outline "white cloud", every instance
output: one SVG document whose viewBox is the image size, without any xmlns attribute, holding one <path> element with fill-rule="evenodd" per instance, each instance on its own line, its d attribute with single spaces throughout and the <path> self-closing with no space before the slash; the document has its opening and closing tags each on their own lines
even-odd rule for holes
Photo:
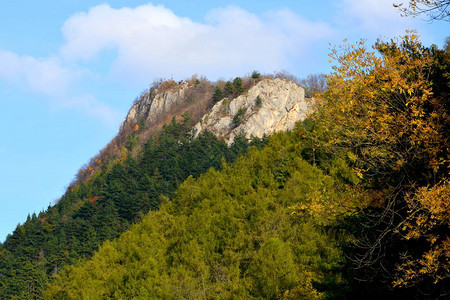
<svg viewBox="0 0 450 300">
<path fill-rule="evenodd" d="M 83 95 L 70 97 L 66 99 L 63 103 L 63 108 L 74 109 L 84 114 L 94 118 L 98 119 L 107 125 L 114 126 L 119 122 L 121 117 L 119 112 L 113 109 L 107 105 L 98 101 L 93 95 L 89 94 L 85 94 Z"/>
<path fill-rule="evenodd" d="M 304 53 L 300 49 L 306 49 L 311 42 L 318 39 L 326 39 L 332 33 L 332 29 L 324 23 L 308 22 L 288 10 L 271 12 L 259 16 L 234 6 L 214 10 L 207 14 L 204 23 L 195 22 L 187 18 L 179 17 L 165 7 L 149 4 L 133 8 L 114 9 L 106 5 L 95 6 L 87 12 L 74 15 L 65 22 L 62 31 L 66 41 L 61 50 L 62 56 L 71 61 L 89 61 L 98 58 L 104 50 L 113 49 L 118 52 L 111 68 L 111 74 L 117 79 L 147 83 L 155 77 L 167 77 L 172 74 L 178 77 L 186 77 L 194 73 L 202 74 L 214 79 L 219 76 L 228 76 L 245 73 L 255 69 L 268 72 L 289 67 L 293 56 L 301 57 Z"/>
<path fill-rule="evenodd" d="M 25 84 L 35 91 L 43 93 L 47 95 L 54 96 L 60 95 L 67 92 L 70 82 L 76 77 L 76 73 L 69 69 L 62 67 L 58 58 L 55 57 L 43 59 L 39 59 L 29 56 L 20 56 L 12 52 L 0 50 L 0 64 L 3 68 L 0 68 L 0 78 L 20 84 Z"/>
<path fill-rule="evenodd" d="M 286 40 L 287 47 L 287 52 L 304 60 L 307 60 L 314 55 L 313 52 L 317 50 L 316 44 L 319 43 L 323 46 L 328 44 L 328 40 L 336 34 L 336 30 L 326 23 L 322 22 L 311 22 L 289 10 L 279 10 L 266 15 L 270 21 L 269 26 L 279 36 L 283 36 Z"/>
<path fill-rule="evenodd" d="M 117 123 L 117 112 L 106 105 L 99 102 L 91 95 L 74 96 L 73 85 L 89 72 L 83 71 L 63 66 L 60 59 L 56 57 L 44 58 L 39 59 L 29 56 L 20 56 L 12 52 L 0 50 L 0 78 L 22 87 L 27 87 L 35 92 L 41 93 L 49 97 L 49 101 L 54 109 L 68 108 L 77 110 L 85 114 L 98 119 L 107 124 L 112 124 Z"/>
<path fill-rule="evenodd" d="M 265 73 L 284 69 L 294 73 L 324 71 L 326 65 L 329 42 L 334 43 L 346 38 L 376 38 L 382 36 L 390 38 L 404 33 L 406 29 L 413 28 L 411 19 L 401 18 L 398 12 L 392 5 L 392 0 L 341 0 L 335 3 L 335 18 L 322 22 L 309 20 L 287 9 L 266 12 L 258 15 L 234 6 L 216 9 L 207 13 L 202 23 L 177 15 L 166 7 L 149 4 L 131 8 L 115 9 L 106 4 L 93 7 L 86 12 L 80 12 L 67 19 L 62 28 L 62 33 L 65 41 L 58 55 L 45 58 L 36 58 L 29 56 L 20 56 L 14 53 L 0 50 L 0 79 L 6 79 L 52 97 L 56 106 L 79 110 L 88 115 L 97 116 L 103 120 L 113 120 L 117 113 L 94 98 L 93 91 L 75 93 L 76 85 L 93 78 L 101 83 L 107 77 L 121 83 L 126 82 L 142 87 L 158 77 L 184 78 L 196 73 L 213 79 L 230 77 L 250 72 L 255 69 Z M 95 67 L 101 65 L 103 69 L 106 64 L 110 74 L 95 73 Z"/>
<path fill-rule="evenodd" d="M 406 29 L 411 29 L 414 24 L 414 20 L 410 18 L 402 18 L 397 8 L 393 7 L 393 3 L 398 4 L 405 1 L 399 0 L 342 0 L 339 5 L 341 7 L 337 13 L 336 21 L 346 29 L 346 32 L 353 31 L 375 34 L 378 36 L 392 37 L 404 34 Z"/>
<path fill-rule="evenodd" d="M 166 77 L 185 78 L 196 73 L 214 79 L 244 74 L 256 69 L 262 72 L 270 72 L 285 69 L 296 72 L 300 65 L 293 70 L 293 60 L 311 53 L 308 49 L 316 40 L 326 40 L 333 32 L 331 28 L 323 23 L 310 22 L 288 10 L 272 11 L 259 16 L 234 6 L 212 10 L 205 17 L 205 22 L 196 22 L 188 18 L 178 16 L 165 7 L 149 4 L 131 8 L 114 9 L 107 5 L 96 6 L 85 12 L 80 12 L 67 19 L 62 28 L 62 33 L 65 40 L 58 55 L 44 58 L 21 56 L 9 51 L 0 51 L 0 80 L 6 80 L 20 86 L 48 96 L 53 109 L 63 108 L 76 110 L 109 123 L 117 122 L 118 113 L 96 99 L 92 92 L 77 92 L 77 86 L 93 77 L 97 81 L 105 81 L 105 74 L 94 72 L 96 64 L 104 65 L 106 60 L 102 56 L 106 51 L 109 55 L 109 77 L 119 82 L 130 82 L 136 85 L 146 85 L 155 78 Z"/>
</svg>

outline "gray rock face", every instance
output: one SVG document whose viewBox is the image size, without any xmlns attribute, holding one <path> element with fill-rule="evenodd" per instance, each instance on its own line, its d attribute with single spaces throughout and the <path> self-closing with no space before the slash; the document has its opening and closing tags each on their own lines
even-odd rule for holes
<svg viewBox="0 0 450 300">
<path fill-rule="evenodd" d="M 303 120 L 312 110 L 312 105 L 310 101 L 305 100 L 303 88 L 290 81 L 279 79 L 264 79 L 257 84 L 244 94 L 232 100 L 225 98 L 215 104 L 209 112 L 195 126 L 193 131 L 195 136 L 206 129 L 225 141 L 230 145 L 233 141 L 235 136 L 244 132 L 247 138 L 256 137 L 261 137 L 265 134 L 269 135 L 277 131 L 292 130 L 298 120 Z M 142 120 L 149 124 L 168 113 L 173 108 L 185 99 L 184 95 L 189 86 L 180 84 L 177 88 L 164 91 L 155 90 L 152 94 L 148 93 L 139 101 L 132 106 L 120 128 L 121 132 L 128 128 L 132 128 Z M 240 118 L 235 117 L 240 111 Z"/>
<path fill-rule="evenodd" d="M 134 104 L 128 113 L 125 119 L 121 124 L 120 131 L 123 131 L 125 128 L 136 125 L 140 120 L 144 120 L 148 123 L 153 120 L 166 113 L 172 108 L 176 105 L 183 101 L 184 97 L 184 93 L 187 87 L 186 85 L 182 85 L 174 91 L 168 91 L 160 92 L 156 89 L 153 94 L 149 93 L 146 94 L 143 99 Z"/>
<path fill-rule="evenodd" d="M 286 80 L 276 79 L 275 80 L 265 79 L 257 84 L 246 93 L 232 100 L 224 99 L 215 104 L 211 111 L 203 117 L 201 121 L 194 127 L 195 136 L 207 129 L 219 137 L 224 139 L 229 145 L 233 141 L 235 136 L 244 132 L 247 138 L 256 137 L 262 137 L 264 134 L 269 135 L 277 131 L 293 129 L 296 122 L 305 118 L 311 110 L 311 103 L 305 100 L 303 88 L 292 82 Z M 241 117 L 239 122 L 232 121 L 241 108 Z M 259 97 L 260 101 L 255 100 Z"/>
</svg>

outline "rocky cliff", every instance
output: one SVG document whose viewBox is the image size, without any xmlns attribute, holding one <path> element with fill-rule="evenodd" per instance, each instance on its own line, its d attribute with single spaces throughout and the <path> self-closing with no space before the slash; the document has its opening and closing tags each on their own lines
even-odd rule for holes
<svg viewBox="0 0 450 300">
<path fill-rule="evenodd" d="M 310 113 L 312 108 L 311 101 L 304 96 L 304 89 L 295 83 L 284 79 L 274 79 L 266 78 L 261 80 L 241 95 L 233 99 L 225 98 L 213 105 L 205 103 L 193 102 L 188 99 L 207 98 L 211 100 L 213 85 L 209 84 L 211 88 L 191 93 L 195 86 L 186 84 L 175 84 L 169 89 L 156 89 L 146 94 L 132 106 L 121 126 L 120 131 L 126 134 L 135 128 L 136 124 L 146 124 L 146 126 L 154 126 L 154 121 L 160 118 L 164 119 L 169 113 L 182 106 L 189 105 L 193 107 L 202 105 L 204 113 L 197 117 L 196 121 L 200 120 L 195 126 L 193 130 L 195 136 L 207 129 L 230 144 L 236 135 L 244 133 L 247 138 L 256 137 L 261 137 L 265 134 L 269 135 L 277 131 L 288 130 L 292 129 L 297 121 L 302 120 Z M 200 95 L 208 89 L 208 95 Z"/>
<path fill-rule="evenodd" d="M 304 91 L 298 84 L 285 80 L 279 79 L 264 79 L 245 93 L 234 99 L 230 100 L 225 98 L 214 105 L 211 111 L 204 116 L 201 120 L 194 128 L 195 136 L 206 129 L 230 143 L 231 143 L 236 135 L 243 133 L 249 138 L 254 137 L 262 137 L 264 134 L 269 135 L 277 131 L 292 129 L 297 121 L 302 120 L 306 117 L 311 110 L 311 105 L 310 101 L 305 100 Z"/>
<path fill-rule="evenodd" d="M 182 85 L 178 85 L 174 88 L 164 91 L 160 91 L 157 89 L 151 92 L 146 93 L 143 97 L 132 106 L 125 119 L 122 123 L 120 129 L 121 133 L 125 128 L 135 126 L 135 124 L 142 123 L 143 120 L 148 123 L 167 113 L 174 107 L 185 99 L 184 94 L 189 85 L 184 84 Z"/>
<path fill-rule="evenodd" d="M 243 133 L 249 138 L 272 134 L 273 132 L 292 129 L 297 121 L 303 120 L 312 109 L 310 101 L 304 97 L 304 90 L 297 84 L 290 81 L 279 79 L 272 79 L 267 77 L 258 79 L 246 79 L 245 87 L 247 91 L 233 99 L 225 98 L 214 104 L 213 99 L 213 92 L 216 87 L 223 88 L 224 83 L 213 83 L 206 80 L 199 81 L 195 80 L 175 82 L 173 80 L 161 83 L 159 87 L 151 90 L 141 96 L 133 105 L 121 125 L 118 135 L 84 167 L 80 168 L 75 182 L 85 182 L 106 163 L 126 154 L 125 148 L 132 152 L 143 146 L 150 136 L 158 131 L 173 118 L 182 119 L 184 114 L 188 114 L 195 125 L 193 132 L 195 136 L 206 129 L 230 144 L 236 135 Z"/>
</svg>

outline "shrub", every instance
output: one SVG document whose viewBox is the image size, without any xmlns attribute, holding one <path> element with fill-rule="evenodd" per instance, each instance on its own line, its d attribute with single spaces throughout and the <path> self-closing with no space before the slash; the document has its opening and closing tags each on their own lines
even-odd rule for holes
<svg viewBox="0 0 450 300">
<path fill-rule="evenodd" d="M 240 108 L 236 114 L 234 115 L 232 123 L 233 127 L 234 128 L 240 125 L 242 122 L 244 118 L 245 112 L 243 108 Z"/>
<path fill-rule="evenodd" d="M 255 103 L 256 107 L 260 107 L 262 104 L 262 98 L 258 95 L 255 100 Z"/>
<path fill-rule="evenodd" d="M 257 79 L 261 77 L 261 74 L 255 70 L 255 71 L 252 72 L 251 77 L 253 79 Z"/>
</svg>

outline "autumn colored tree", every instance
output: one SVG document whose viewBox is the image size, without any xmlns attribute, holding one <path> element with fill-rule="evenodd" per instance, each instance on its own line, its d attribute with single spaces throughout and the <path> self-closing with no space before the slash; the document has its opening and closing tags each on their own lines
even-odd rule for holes
<svg viewBox="0 0 450 300">
<path fill-rule="evenodd" d="M 435 81 L 431 80 L 436 68 L 448 68 L 448 54 L 441 66 L 436 65 L 436 56 L 420 44 L 417 35 L 410 33 L 398 41 L 385 42 L 379 41 L 375 46 L 379 54 L 367 50 L 363 42 L 355 45 L 334 49 L 331 55 L 340 65 L 333 67 L 334 71 L 329 77 L 328 83 L 330 87 L 326 95 L 326 109 L 321 110 L 321 120 L 327 125 L 333 136 L 330 140 L 330 145 L 352 151 L 356 155 L 360 168 L 356 170 L 362 175 L 380 179 L 387 185 L 394 186 L 400 183 L 404 186 L 417 184 L 436 184 L 448 171 L 448 159 L 447 154 L 449 119 L 448 94 L 439 94 L 449 81 L 449 74 L 444 71 Z"/>
<path fill-rule="evenodd" d="M 424 246 L 424 250 L 419 257 L 414 257 L 406 255 L 402 256 L 401 262 L 397 268 L 399 273 L 394 283 L 395 286 L 410 286 L 427 279 L 434 283 L 438 283 L 448 279 L 450 275 L 450 200 L 450 182 L 446 180 L 441 183 L 431 187 L 423 187 L 417 190 L 417 192 L 411 196 L 407 197 L 408 210 L 409 214 L 398 230 L 403 235 L 406 240 L 420 240 Z"/>
<path fill-rule="evenodd" d="M 424 48 L 415 33 L 409 33 L 400 39 L 388 42 L 378 41 L 373 48 L 378 52 L 368 50 L 362 41 L 356 45 L 347 45 L 333 50 L 331 56 L 337 63 L 328 79 L 329 88 L 322 108 L 316 117 L 324 128 L 322 147 L 341 155 L 352 167 L 355 174 L 361 178 L 367 188 L 373 190 L 373 203 L 366 211 L 367 222 L 357 242 L 360 252 L 354 257 L 356 266 L 368 274 L 382 274 L 397 286 L 412 287 L 415 291 L 423 290 L 431 294 L 446 293 L 445 287 L 449 279 L 447 242 L 449 234 L 447 218 L 448 212 L 448 185 L 439 183 L 448 179 L 449 169 L 448 151 L 449 139 L 449 96 L 450 62 L 448 53 L 432 48 Z"/>
</svg>

